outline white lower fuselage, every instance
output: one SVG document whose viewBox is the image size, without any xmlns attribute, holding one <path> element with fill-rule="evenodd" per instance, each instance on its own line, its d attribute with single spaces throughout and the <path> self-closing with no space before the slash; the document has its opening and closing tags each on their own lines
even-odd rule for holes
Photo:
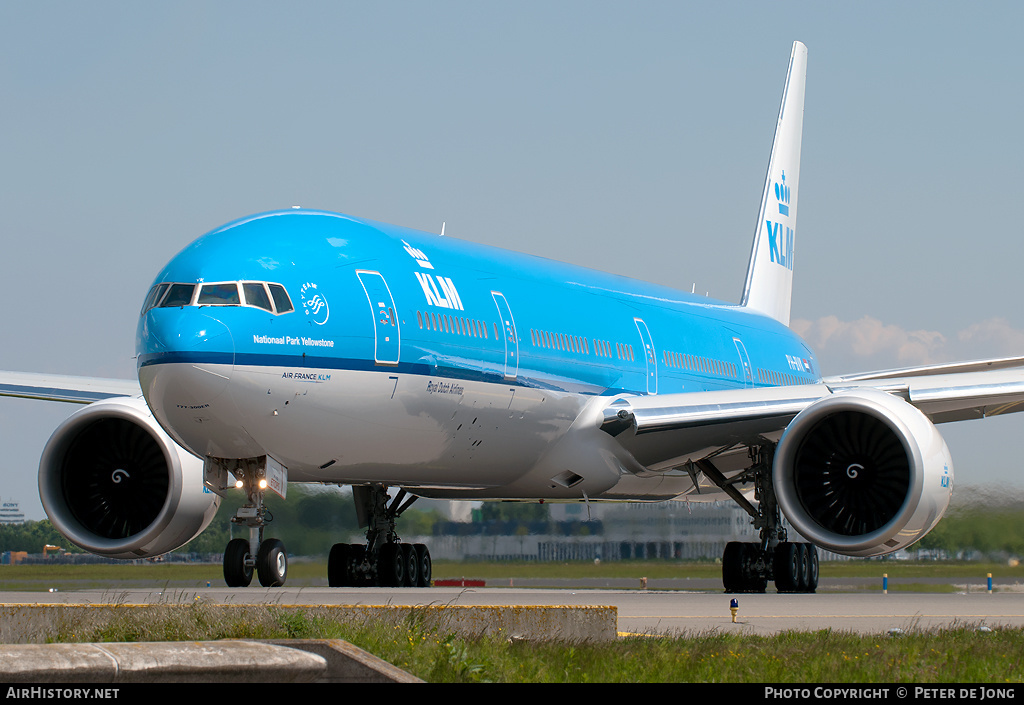
<svg viewBox="0 0 1024 705">
<path fill-rule="evenodd" d="M 694 489 L 688 474 L 670 474 L 639 478 L 643 470 L 613 439 L 599 429 L 601 413 L 610 398 L 503 384 L 374 371 L 287 368 L 177 363 L 141 367 L 140 380 L 156 416 L 176 441 L 200 457 L 229 458 L 269 456 L 287 468 L 289 481 L 348 484 L 382 483 L 401 486 L 419 495 L 442 498 L 661 499 L 676 497 Z M 703 487 L 700 500 L 714 499 Z"/>
</svg>

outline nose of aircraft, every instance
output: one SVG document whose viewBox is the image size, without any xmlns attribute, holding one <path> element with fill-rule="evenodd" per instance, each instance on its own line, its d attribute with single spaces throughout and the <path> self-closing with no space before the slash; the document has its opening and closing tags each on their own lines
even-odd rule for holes
<svg viewBox="0 0 1024 705">
<path fill-rule="evenodd" d="M 154 308 L 147 312 L 140 321 L 137 344 L 140 383 L 151 408 L 166 410 L 174 407 L 195 410 L 213 403 L 224 391 L 230 381 L 234 363 L 234 343 L 229 327 L 216 316 L 216 308 L 176 307 L 172 308 Z"/>
</svg>

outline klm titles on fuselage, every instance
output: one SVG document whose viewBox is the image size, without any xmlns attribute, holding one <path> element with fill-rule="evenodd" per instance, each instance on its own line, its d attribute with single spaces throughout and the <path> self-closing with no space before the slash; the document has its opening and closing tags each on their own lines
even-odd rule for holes
<svg viewBox="0 0 1024 705">
<path fill-rule="evenodd" d="M 454 284 L 450 278 L 421 271 L 414 271 L 415 276 L 421 287 L 427 302 L 431 306 L 462 311 L 464 307 Z M 422 269 L 433 270 L 434 267 L 425 253 L 403 240 L 404 249 Z"/>
<path fill-rule="evenodd" d="M 307 372 L 301 372 L 297 371 L 291 372 L 286 371 L 282 373 L 282 379 L 287 379 L 316 382 L 327 382 L 331 380 L 331 375 L 327 374 Z"/>
</svg>

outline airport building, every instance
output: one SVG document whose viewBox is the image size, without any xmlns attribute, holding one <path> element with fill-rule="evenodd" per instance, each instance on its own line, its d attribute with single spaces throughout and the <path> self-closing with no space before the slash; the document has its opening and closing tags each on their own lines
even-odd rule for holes
<svg viewBox="0 0 1024 705">
<path fill-rule="evenodd" d="M 23 524 L 25 521 L 25 515 L 20 509 L 18 502 L 11 499 L 6 499 L 0 498 L 0 525 L 11 524 Z"/>
<path fill-rule="evenodd" d="M 436 524 L 434 535 L 415 539 L 429 544 L 434 559 L 467 560 L 565 561 L 584 560 L 683 559 L 687 560 L 720 558 L 728 541 L 755 539 L 749 516 L 735 504 L 722 502 L 709 503 L 658 502 L 654 503 L 598 503 L 550 504 L 550 520 L 537 522 L 447 522 Z"/>
</svg>

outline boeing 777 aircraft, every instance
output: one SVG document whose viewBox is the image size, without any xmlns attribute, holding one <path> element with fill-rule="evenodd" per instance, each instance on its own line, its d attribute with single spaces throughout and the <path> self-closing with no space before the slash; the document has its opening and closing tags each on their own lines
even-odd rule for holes
<svg viewBox="0 0 1024 705">
<path fill-rule="evenodd" d="M 928 532 L 944 514 L 953 486 L 953 462 L 935 424 L 1019 411 L 1024 403 L 1024 357 L 823 379 L 814 352 L 789 329 L 807 50 L 799 41 L 793 46 L 742 297 L 739 305 L 474 243 L 330 212 L 290 209 L 246 217 L 207 233 L 180 252 L 157 275 L 142 305 L 137 331 L 138 382 L 0 372 L 0 394 L 86 404 L 55 430 L 40 459 L 39 486 L 43 506 L 55 526 L 74 543 L 97 554 L 121 558 L 158 555 L 187 543 L 209 524 L 224 494 L 239 489 L 248 499 L 231 521 L 248 528 L 250 537 L 231 540 L 223 556 L 227 585 L 249 586 L 254 570 L 265 587 L 285 584 L 288 554 L 279 540 L 263 538 L 266 491 L 285 496 L 289 482 L 351 485 L 367 542 L 333 546 L 328 567 L 330 585 L 430 585 L 431 565 L 428 548 L 399 541 L 395 520 L 417 497 L 475 500 L 628 501 L 733 499 L 749 513 L 758 539 L 726 546 L 722 576 L 727 591 L 764 591 L 771 580 L 780 592 L 814 592 L 817 582 L 817 547 L 852 556 L 877 556 L 908 546 Z"/>
</svg>

